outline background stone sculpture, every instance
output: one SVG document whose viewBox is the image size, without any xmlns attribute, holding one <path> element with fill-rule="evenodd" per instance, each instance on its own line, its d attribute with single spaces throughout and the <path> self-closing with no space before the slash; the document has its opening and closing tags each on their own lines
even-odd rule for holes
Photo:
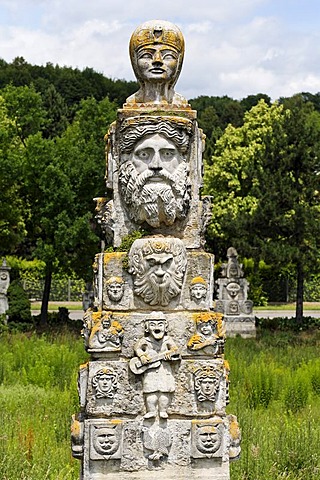
<svg viewBox="0 0 320 480">
<path fill-rule="evenodd" d="M 218 286 L 218 298 L 216 302 L 216 311 L 224 313 L 226 327 L 228 334 L 233 336 L 239 334 L 244 337 L 250 337 L 255 336 L 255 318 L 252 312 L 253 302 L 247 299 L 249 287 L 249 283 L 244 277 L 243 267 L 238 260 L 238 252 L 231 246 L 227 252 L 228 262 L 222 265 L 221 276 L 216 282 Z"/>
<path fill-rule="evenodd" d="M 4 258 L 0 267 L 0 315 L 6 313 L 9 308 L 8 300 L 7 295 L 8 288 L 10 284 L 10 271 L 11 267 L 7 266 L 6 261 Z"/>
</svg>

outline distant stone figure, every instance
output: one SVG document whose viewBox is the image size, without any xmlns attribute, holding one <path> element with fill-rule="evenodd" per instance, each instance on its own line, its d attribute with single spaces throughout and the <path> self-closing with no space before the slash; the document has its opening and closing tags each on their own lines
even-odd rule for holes
<svg viewBox="0 0 320 480">
<path fill-rule="evenodd" d="M 11 268 L 11 267 L 7 266 L 6 261 L 4 258 L 0 267 L 0 314 L 5 314 L 9 308 L 7 296 L 7 292 L 10 282 L 10 276 L 9 272 Z"/>
<path fill-rule="evenodd" d="M 182 66 L 184 54 L 184 38 L 179 28 L 175 25 L 167 21 L 159 20 L 154 20 L 143 23 L 132 34 L 129 48 L 132 65 L 136 77 L 140 84 L 140 90 L 127 99 L 127 105 L 138 103 L 167 104 L 173 104 L 179 106 L 188 106 L 186 99 L 174 91 L 174 86 L 179 76 Z"/>
</svg>

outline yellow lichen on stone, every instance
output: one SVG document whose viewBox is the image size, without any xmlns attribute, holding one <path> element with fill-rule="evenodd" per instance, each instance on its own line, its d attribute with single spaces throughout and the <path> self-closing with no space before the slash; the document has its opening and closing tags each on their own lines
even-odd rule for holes
<svg viewBox="0 0 320 480">
<path fill-rule="evenodd" d="M 230 414 L 229 419 L 231 416 L 231 420 L 229 425 L 229 429 L 230 435 L 233 440 L 235 440 L 239 439 L 240 435 L 240 431 L 238 422 L 235 416 Z"/>
<path fill-rule="evenodd" d="M 106 265 L 111 261 L 121 261 L 121 258 L 125 256 L 126 254 L 126 252 L 110 252 L 104 254 L 104 265 Z"/>
<path fill-rule="evenodd" d="M 194 277 L 191 281 L 190 284 L 193 285 L 197 284 L 201 284 L 206 286 L 207 284 L 206 280 L 202 277 L 200 276 L 196 276 L 198 277 Z"/>
</svg>

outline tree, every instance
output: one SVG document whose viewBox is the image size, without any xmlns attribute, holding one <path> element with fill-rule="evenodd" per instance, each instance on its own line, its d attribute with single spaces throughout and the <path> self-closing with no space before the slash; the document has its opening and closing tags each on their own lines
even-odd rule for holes
<svg viewBox="0 0 320 480">
<path fill-rule="evenodd" d="M 278 265 L 285 265 L 291 262 L 295 265 L 297 281 L 297 302 L 296 315 L 297 321 L 302 321 L 303 281 L 306 268 L 311 267 L 316 258 L 319 245 L 320 206 L 319 199 L 320 117 L 311 104 L 304 102 L 301 96 L 292 98 L 287 108 L 277 104 L 268 106 L 263 100 L 244 115 L 244 125 L 238 128 L 229 126 L 217 143 L 212 165 L 207 167 L 205 178 L 205 193 L 213 195 L 213 220 L 210 227 L 210 234 L 214 248 L 224 252 L 231 243 L 245 255 L 265 259 Z"/>
<path fill-rule="evenodd" d="M 28 137 L 26 144 L 26 161 L 24 167 L 25 195 L 30 205 L 32 216 L 28 224 L 28 238 L 31 255 L 44 261 L 46 265 L 45 272 L 45 285 L 43 294 L 41 314 L 41 323 L 45 324 L 47 320 L 47 312 L 51 282 L 53 272 L 60 269 L 66 272 L 74 271 L 84 276 L 87 274 L 98 245 L 99 239 L 93 232 L 90 225 L 94 212 L 93 197 L 104 195 L 104 175 L 105 165 L 103 137 L 106 131 L 106 127 L 115 117 L 116 106 L 106 99 L 101 102 L 91 99 L 83 100 L 74 121 L 61 136 L 53 139 L 44 139 L 41 133 Z"/>
<path fill-rule="evenodd" d="M 29 213 L 29 209 L 23 200 L 20 187 L 21 167 L 23 162 L 24 148 L 17 133 L 15 122 L 9 118 L 5 100 L 1 95 L 0 98 L 0 256 L 14 252 L 16 247 L 26 235 L 26 227 L 25 223 Z"/>
<path fill-rule="evenodd" d="M 52 274 L 59 269 L 67 273 L 75 272 L 85 277 L 88 273 L 94 254 L 97 250 L 99 239 L 92 230 L 91 225 L 95 206 L 93 200 L 94 196 L 103 196 L 105 192 L 104 178 L 105 168 L 105 147 L 104 136 L 110 123 L 115 119 L 117 107 L 106 98 L 100 102 L 90 98 L 82 101 L 72 124 L 65 128 L 64 111 L 62 99 L 51 86 L 48 90 L 47 95 L 43 97 L 32 87 L 14 87 L 10 85 L 1 90 L 4 98 L 0 97 L 0 171 L 4 174 L 0 181 L 4 181 L 0 192 L 1 206 L 0 237 L 2 241 L 3 254 L 15 253 L 25 258 L 37 258 L 45 262 L 45 286 L 42 299 L 41 322 L 46 323 Z"/>
</svg>

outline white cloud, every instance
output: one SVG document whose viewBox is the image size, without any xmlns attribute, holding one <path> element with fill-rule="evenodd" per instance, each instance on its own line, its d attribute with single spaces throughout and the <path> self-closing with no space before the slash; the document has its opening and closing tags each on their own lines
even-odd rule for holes
<svg viewBox="0 0 320 480">
<path fill-rule="evenodd" d="M 304 90 L 314 92 L 319 90 L 320 68 L 320 53 L 319 30 L 304 28 L 302 19 L 311 0 L 306 0 L 301 7 L 301 28 L 297 16 L 294 23 L 286 23 L 288 16 L 283 9 L 278 12 L 279 0 L 231 0 L 223 2 L 219 0 L 176 1 L 168 0 L 93 0 L 89 2 L 84 0 L 0 0 L 0 18 L 6 18 L 6 24 L 0 24 L 0 56 L 10 62 L 15 56 L 22 56 L 31 63 L 42 64 L 49 62 L 81 68 L 88 66 L 112 78 L 123 78 L 130 80 L 134 78 L 128 55 L 128 44 L 132 31 L 142 22 L 152 18 L 163 18 L 178 24 L 184 33 L 186 41 L 186 52 L 184 66 L 176 89 L 188 98 L 204 95 L 227 95 L 236 98 L 259 92 L 266 93 L 275 98 Z"/>
</svg>

